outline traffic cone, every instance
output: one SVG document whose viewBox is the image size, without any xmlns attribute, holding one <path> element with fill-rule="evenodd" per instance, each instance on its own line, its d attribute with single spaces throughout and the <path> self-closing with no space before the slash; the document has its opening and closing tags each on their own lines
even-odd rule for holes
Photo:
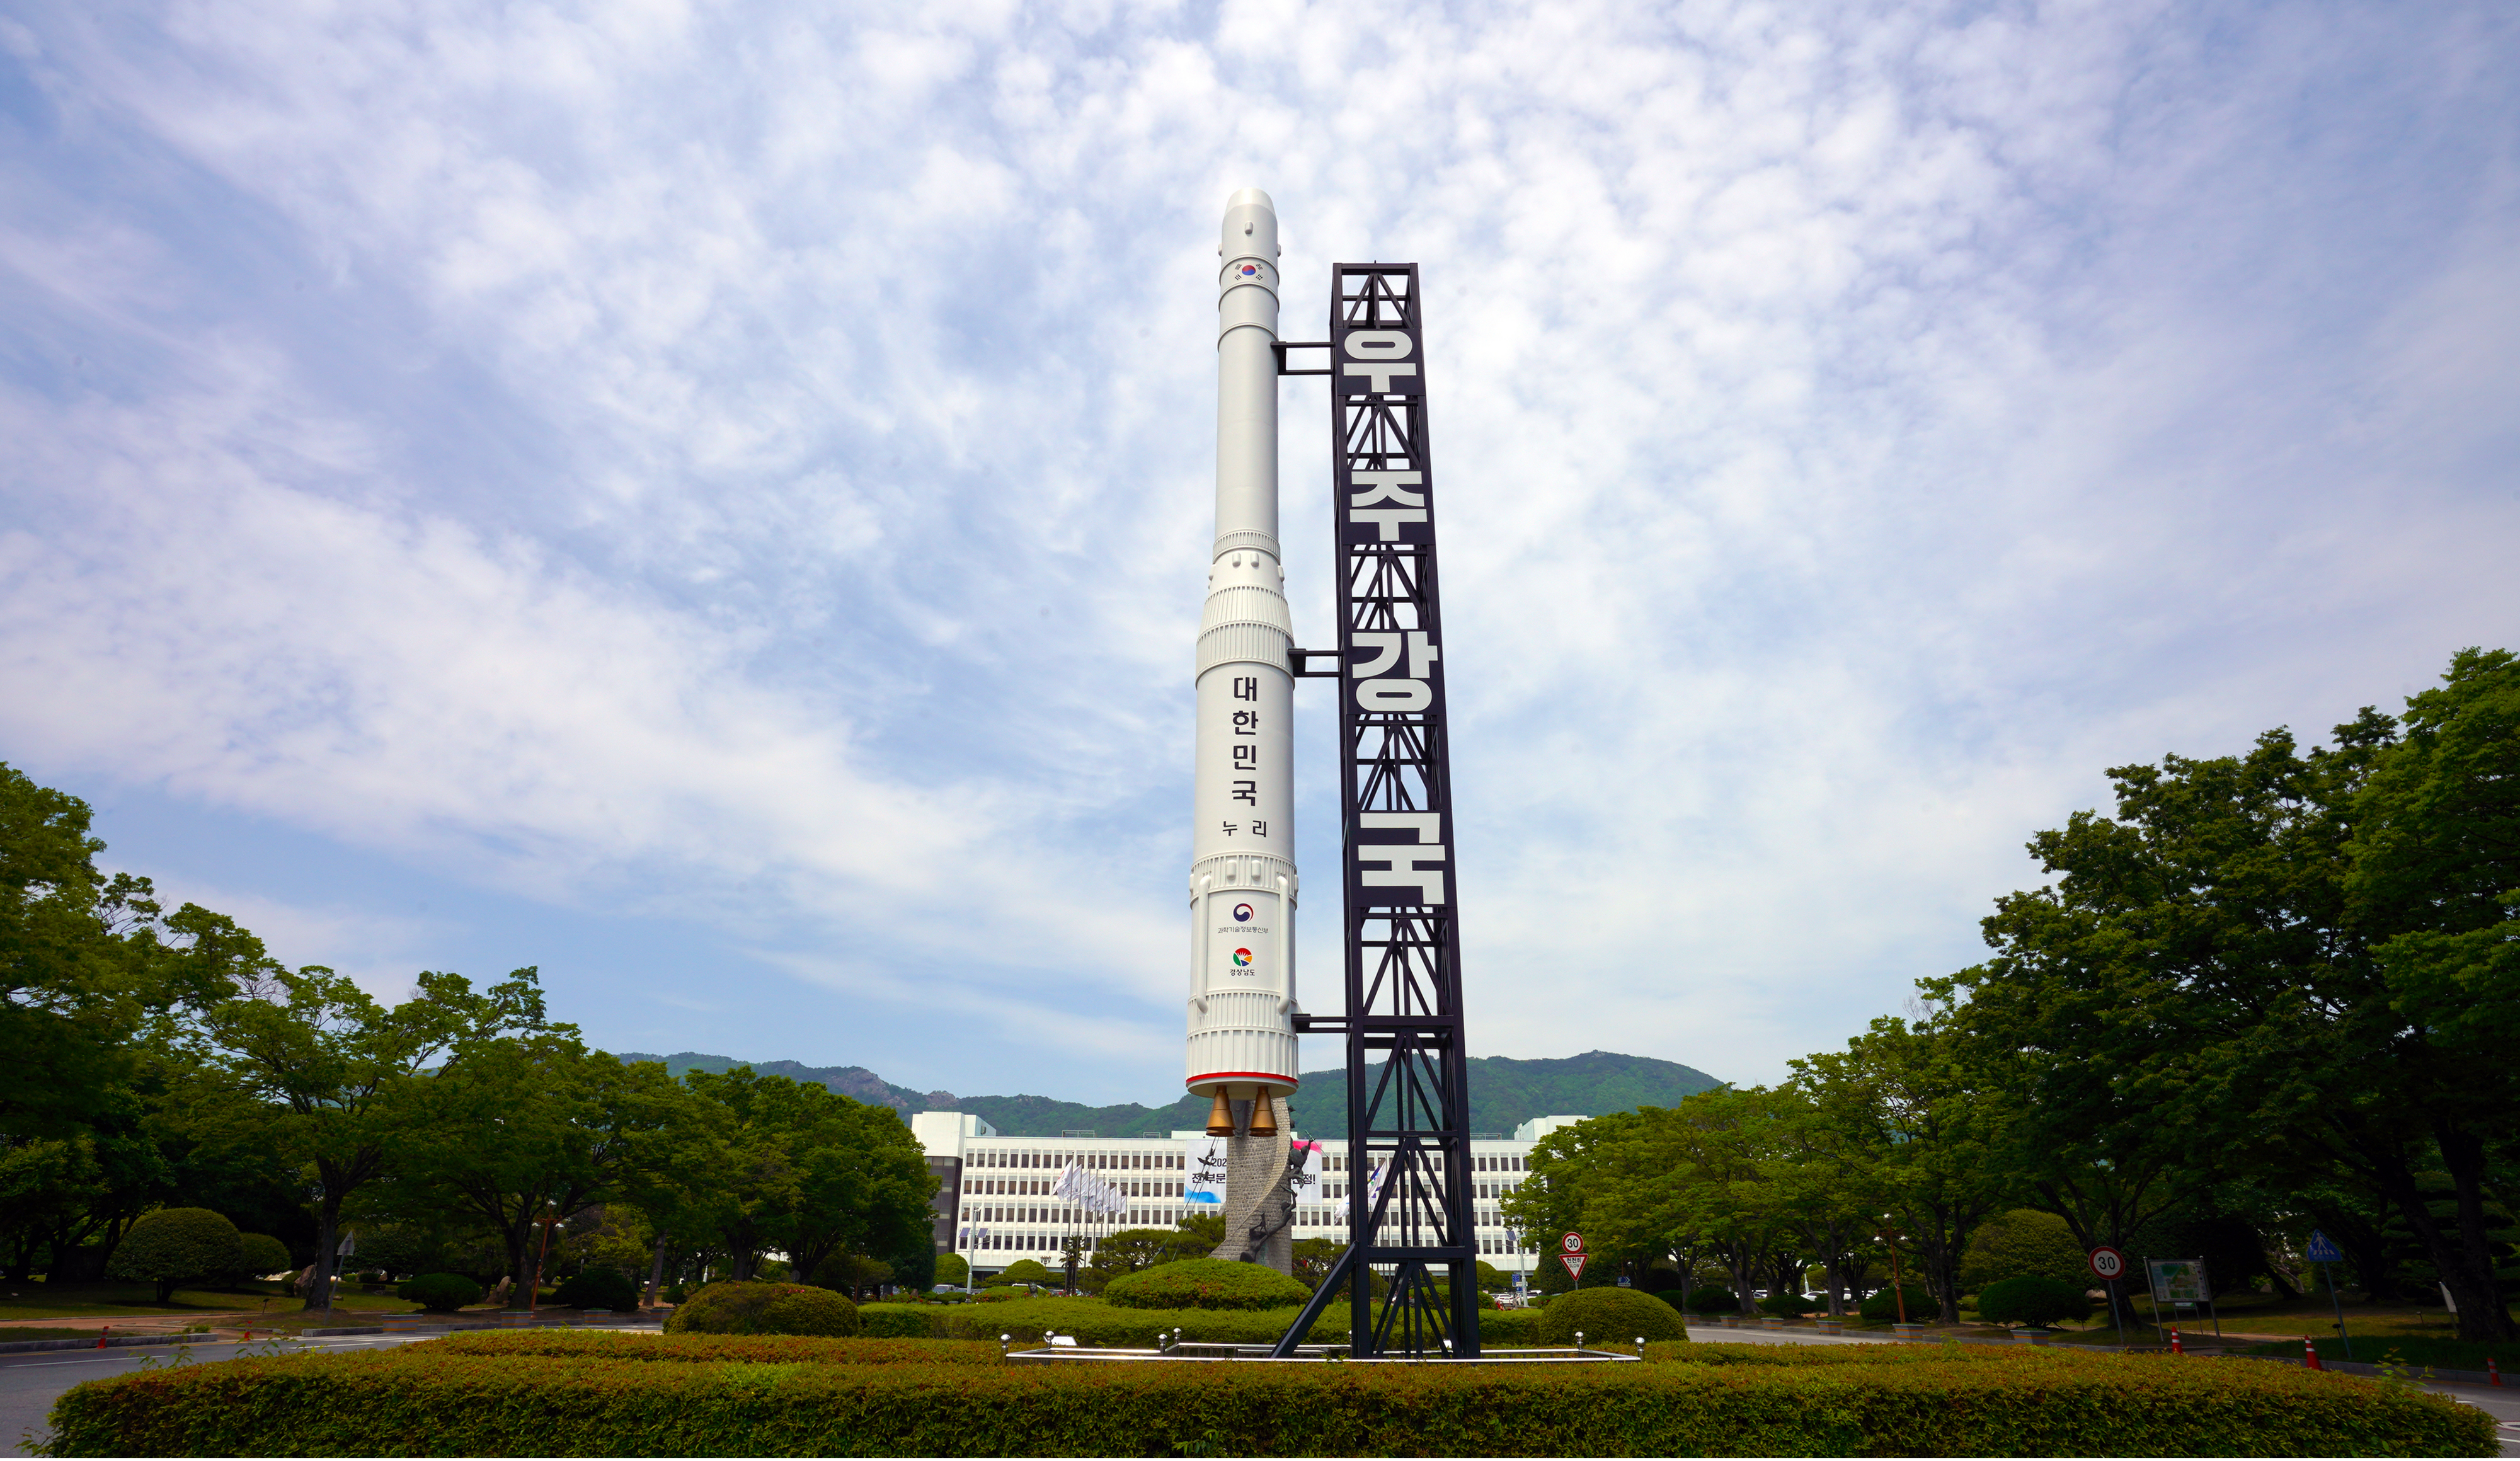
<svg viewBox="0 0 2520 1461">
<path fill-rule="evenodd" d="M 2184 1354 L 2183 1346 L 2180 1330 L 2174 1326 L 2170 1331 L 2171 1350 L 2174 1354 Z"/>
<path fill-rule="evenodd" d="M 100 1348 L 108 1347 L 107 1341 L 107 1336 L 110 1332 L 110 1325 L 100 1327 L 100 1336 L 95 1347 Z"/>
<path fill-rule="evenodd" d="M 2503 1383 L 2498 1370 L 2498 1366 L 2494 1356 L 2488 1355 L 2488 1364 L 2489 1384 L 2496 1387 L 2501 1387 Z"/>
<path fill-rule="evenodd" d="M 2304 1339 L 2306 1368 L 2313 1370 L 2324 1370 L 2312 1338 L 2306 1335 Z"/>
</svg>

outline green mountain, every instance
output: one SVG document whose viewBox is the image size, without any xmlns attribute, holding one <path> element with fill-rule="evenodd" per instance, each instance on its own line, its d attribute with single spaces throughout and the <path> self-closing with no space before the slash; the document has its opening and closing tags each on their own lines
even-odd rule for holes
<svg viewBox="0 0 2520 1461">
<path fill-rule="evenodd" d="M 1471 1126 L 1474 1131 L 1508 1136 L 1521 1121 L 1548 1115 L 1601 1115 L 1649 1105 L 1664 1106 L 1723 1082 L 1688 1066 L 1650 1058 L 1597 1051 L 1554 1061 L 1474 1057 L 1467 1062 Z M 1008 1136 L 1050 1136 L 1084 1130 L 1105 1137 L 1166 1134 L 1203 1124 L 1206 1105 L 1189 1096 L 1162 1108 L 1131 1103 L 1098 1108 L 1035 1095 L 959 1097 L 948 1091 L 919 1092 L 890 1084 L 863 1067 L 812 1068 L 793 1061 L 753 1062 L 755 1072 L 816 1082 L 858 1100 L 902 1111 L 956 1110 L 978 1116 Z M 1297 1131 L 1310 1136 L 1341 1136 L 1347 1119 L 1344 1070 L 1309 1071 L 1291 1104 Z M 694 1069 L 721 1073 L 744 1063 L 728 1058 L 684 1051 L 670 1056 L 625 1053 L 624 1061 L 661 1061 L 677 1075 Z"/>
</svg>

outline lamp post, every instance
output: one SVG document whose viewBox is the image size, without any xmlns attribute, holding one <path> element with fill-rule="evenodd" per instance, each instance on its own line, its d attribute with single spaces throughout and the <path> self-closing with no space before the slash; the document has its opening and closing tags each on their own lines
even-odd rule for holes
<svg viewBox="0 0 2520 1461">
<path fill-rule="evenodd" d="M 538 1292 L 547 1264 L 549 1241 L 553 1227 L 562 1220 L 554 1204 L 547 1204 L 547 1212 L 534 1220 L 542 1230 L 536 1260 L 527 1288 L 527 1310 L 530 1314 L 538 1308 Z"/>
<path fill-rule="evenodd" d="M 1889 1247 L 1892 1268 L 1894 1301 L 1899 1323 L 1904 1325 L 1909 1322 L 1904 1301 L 1904 1281 L 1898 1241 L 1905 1236 L 1899 1229 L 1888 1224 L 1889 1214 L 1883 1214 L 1885 1225 L 1876 1234 L 1877 1239 Z"/>
</svg>

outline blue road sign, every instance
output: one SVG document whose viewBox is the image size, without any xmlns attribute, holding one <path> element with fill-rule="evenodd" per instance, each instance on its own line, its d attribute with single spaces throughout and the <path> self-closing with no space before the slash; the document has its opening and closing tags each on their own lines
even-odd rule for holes
<svg viewBox="0 0 2520 1461">
<path fill-rule="evenodd" d="M 2320 1230 L 2313 1230 L 2305 1256 L 2311 1262 L 2334 1262 L 2343 1261 L 2343 1256 L 2331 1240 Z"/>
</svg>

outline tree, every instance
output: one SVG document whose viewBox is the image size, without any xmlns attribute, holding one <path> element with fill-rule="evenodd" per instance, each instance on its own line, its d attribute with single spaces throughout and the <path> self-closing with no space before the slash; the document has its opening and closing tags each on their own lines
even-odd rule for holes
<svg viewBox="0 0 2520 1461">
<path fill-rule="evenodd" d="M 1824 1275 L 1826 1313 L 1843 1318 L 1856 1265 L 1854 1256 L 1879 1232 L 1886 1204 L 1906 1190 L 1885 1185 L 1882 1165 L 1891 1153 L 1881 1139 L 1879 1091 L 1874 1086 L 1841 1087 L 1805 1072 L 1778 1091 L 1778 1120 L 1763 1174 L 1804 1250 L 1820 1256 Z"/>
<path fill-rule="evenodd" d="M 309 1309 L 331 1309 L 340 1216 L 349 1198 L 385 1173 L 400 1119 L 395 1108 L 431 1064 L 452 1049 L 541 1025 L 544 1003 L 532 969 L 518 970 L 505 982 L 477 994 L 465 978 L 449 973 L 423 973 L 413 998 L 387 1008 L 332 970 L 311 966 L 292 972 L 281 969 L 202 1013 L 201 1026 L 208 1050 L 240 1101 L 229 1108 L 228 1140 L 266 1143 L 302 1174 L 316 1225 L 316 1250 L 306 1303 Z"/>
<path fill-rule="evenodd" d="M 229 1277 L 239 1269 L 245 1256 L 240 1233 L 227 1217 L 205 1209 L 162 1209 L 137 1221 L 115 1251 L 108 1270 L 110 1276 L 150 1281 L 155 1285 L 157 1303 L 168 1303 L 178 1283 Z"/>
<path fill-rule="evenodd" d="M 924 1150 L 903 1120 L 889 1108 L 860 1103 L 817 1085 L 799 1087 L 830 1097 L 830 1104 L 797 1126 L 799 1202 L 782 1231 L 783 1245 L 804 1272 L 814 1272 L 829 1255 L 846 1254 L 859 1260 L 861 1273 L 883 1268 L 882 1279 L 860 1279 L 860 1286 L 892 1281 L 896 1274 L 918 1283 L 932 1268 L 933 1243 L 929 1204 L 940 1183 L 926 1164 Z"/>
<path fill-rule="evenodd" d="M 388 1174 L 372 1204 L 413 1223 L 451 1208 L 500 1238 L 520 1293 L 543 1285 L 544 1249 L 535 1223 L 546 1216 L 569 1217 L 628 1195 L 644 1179 L 643 1164 L 656 1160 L 656 1135 L 690 1124 L 690 1095 L 654 1063 L 626 1066 L 610 1054 L 587 1050 L 571 1026 L 551 1026 L 459 1043 L 432 1076 L 407 1082 L 378 1122 Z"/>
<path fill-rule="evenodd" d="M 2410 699 L 2406 741 L 2391 718 L 2367 708 L 2325 747 L 2301 753 L 2287 731 L 2268 731 L 2246 755 L 2115 767 L 2117 816 L 2081 813 L 2031 843 L 2052 886 L 2002 899 L 1985 926 L 1996 959 L 1927 988 L 1950 1000 L 1988 1087 L 2008 1099 L 2009 1164 L 2086 1245 L 2118 1241 L 2222 1178 L 2248 1173 L 2298 1188 L 2343 1182 L 2387 1199 L 2459 1302 L 2461 1337 L 2487 1343 L 2514 1332 L 2498 1291 L 2489 1191 L 2497 1153 L 2511 1144 L 2520 1082 L 2507 1056 L 2514 1001 L 2506 995 L 2520 830 L 2512 773 L 2520 761 L 2520 668 L 2505 652 L 2460 654 L 2440 688 Z M 2452 1200 L 2438 1212 L 2422 1179 L 2433 1168 L 2446 1173 Z"/>
<path fill-rule="evenodd" d="M 1529 1232 L 1582 1232 L 1591 1255 L 1583 1284 L 1612 1284 L 1609 1262 L 1642 1263 L 1667 1257 L 1688 1268 L 1702 1255 L 1720 1259 L 1730 1271 L 1742 1313 L 1755 1315 L 1756 1290 L 1768 1285 L 1791 1236 L 1792 1221 L 1772 1177 L 1778 1114 L 1784 1099 L 1768 1090 L 1720 1088 L 1688 1097 L 1675 1106 L 1597 1117 L 1545 1137 L 1531 1157 L 1533 1175 L 1505 1204 L 1509 1219 Z M 1538 1282 L 1544 1293 L 1573 1286 L 1544 1264 Z"/>
<path fill-rule="evenodd" d="M 696 1157 L 706 1176 L 682 1182 L 732 1257 L 733 1278 L 749 1279 L 765 1247 L 783 1247 L 803 1273 L 843 1248 L 924 1271 L 930 1250 L 927 1205 L 937 1185 L 914 1137 L 889 1109 L 868 1107 L 821 1086 L 737 1068 L 719 1075 L 693 1070 L 685 1077 L 705 1111 L 697 1151 L 685 1157 L 687 1171 Z"/>
<path fill-rule="evenodd" d="M 224 996 L 238 974 L 261 962 L 261 946 L 225 917 L 189 904 L 165 916 L 148 880 L 127 874 L 103 875 L 93 860 L 107 845 L 90 835 L 91 809 L 77 798 L 41 785 L 0 762 L 0 1132 L 34 1138 L 74 1135 L 129 1075 L 136 1056 L 133 1039 L 152 1016 L 181 1003 L 199 1004 Z"/>
<path fill-rule="evenodd" d="M 1989 1138 L 2003 1129 L 2000 1100 L 1991 1097 L 1965 1060 L 1970 1047 L 1946 1022 L 1930 1021 L 1921 1028 L 1885 1016 L 1844 1050 L 1794 1062 L 1796 1084 L 1811 1093 L 1819 1125 L 1851 1148 L 1840 1160 L 1850 1195 L 1880 1215 L 1879 1231 L 1902 1235 L 1883 1242 L 1911 1245 L 1947 1324 L 1958 1320 L 1959 1259 L 1971 1229 L 2000 1205 L 2005 1190 Z"/>
<path fill-rule="evenodd" d="M 2455 656 L 2440 687 L 2408 699 L 2404 740 L 2380 755 L 2353 800 L 2354 829 L 2343 885 L 2350 919 L 2367 941 L 2386 1008 L 2404 1024 L 2392 1033 L 2396 1067 L 2452 1188 L 2449 1221 L 2436 1217 L 2408 1173 L 2393 1164 L 2374 1169 L 2457 1301 L 2461 1339 L 2484 1341 L 2519 1338 L 2498 1282 L 2488 1189 L 2495 1149 L 2513 1142 L 2520 1079 L 2510 1053 L 2520 1046 L 2520 663 L 2510 652 L 2468 649 Z"/>
<path fill-rule="evenodd" d="M 1177 1228 L 1124 1228 L 1102 1236 L 1096 1244 L 1091 1268 L 1105 1281 L 1173 1261 L 1206 1256 L 1216 1245 L 1199 1235 Z M 1212 1218 L 1213 1222 L 1221 1226 L 1222 1218 Z"/>
</svg>

